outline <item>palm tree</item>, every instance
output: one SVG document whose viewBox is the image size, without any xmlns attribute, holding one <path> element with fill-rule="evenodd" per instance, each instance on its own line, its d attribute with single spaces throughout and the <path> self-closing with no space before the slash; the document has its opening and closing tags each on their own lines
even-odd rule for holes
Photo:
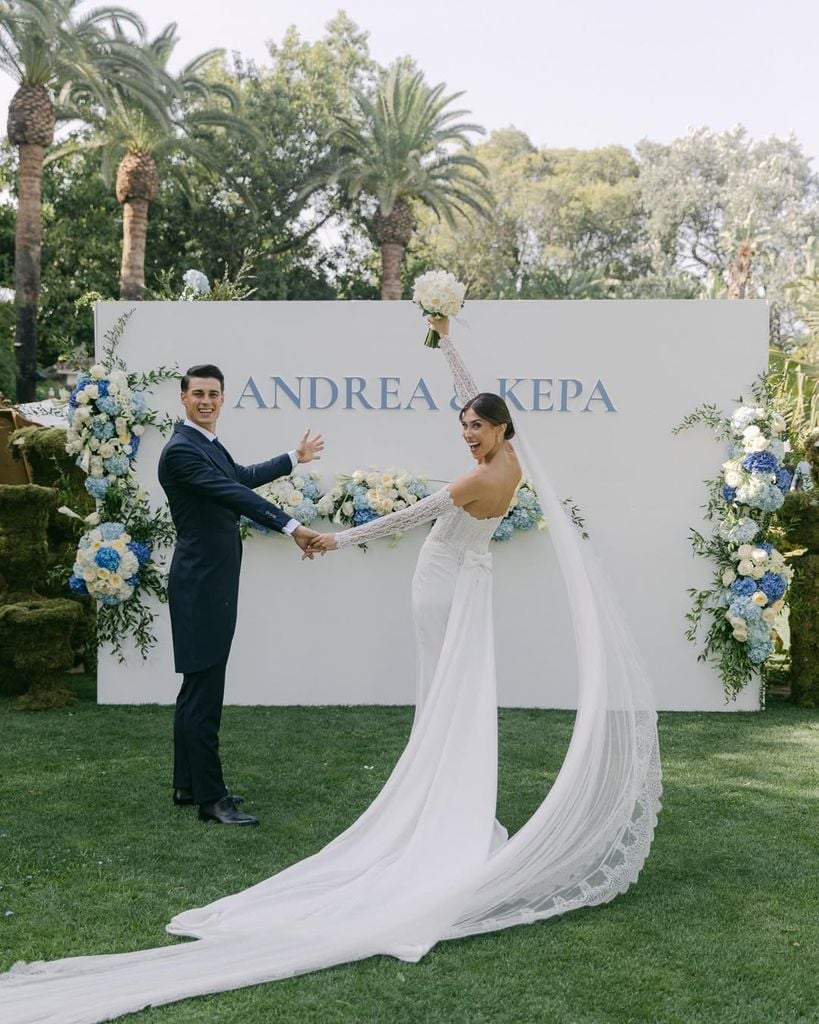
<svg viewBox="0 0 819 1024">
<path fill-rule="evenodd" d="M 452 226 L 455 212 L 468 218 L 468 210 L 483 216 L 488 213 L 490 195 L 480 178 L 488 173 L 482 164 L 469 153 L 469 133 L 484 133 L 483 127 L 457 121 L 469 111 L 447 109 L 462 93 L 444 95 L 445 85 L 426 86 L 421 72 L 414 72 L 399 63 L 383 75 L 373 98 L 357 92 L 358 117 L 339 119 L 340 125 L 333 136 L 338 160 L 329 172 L 314 179 L 305 191 L 314 191 L 325 185 L 338 185 L 351 200 L 363 194 L 375 204 L 367 223 L 380 250 L 382 268 L 381 299 L 401 299 L 401 268 L 404 252 L 416 228 L 412 202 L 421 202 Z M 448 147 L 454 144 L 463 147 L 453 153 Z"/>
<path fill-rule="evenodd" d="M 54 138 L 55 123 L 67 103 L 76 111 L 76 101 L 102 101 L 113 69 L 129 62 L 127 40 L 122 30 L 125 24 L 143 36 L 144 26 L 137 15 L 122 7 L 96 8 L 81 16 L 77 11 L 80 0 L 1 0 L 0 5 L 0 65 L 19 85 L 8 110 L 8 137 L 19 153 L 18 192 L 15 250 L 17 401 L 29 401 L 35 399 L 37 351 L 37 315 L 40 285 L 40 261 L 42 230 L 41 198 L 44 157 Z M 116 44 L 105 30 L 110 28 L 119 40 Z"/>
<path fill-rule="evenodd" d="M 160 167 L 175 176 L 192 199 L 185 171 L 185 160 L 193 160 L 212 172 L 220 170 L 207 143 L 213 129 L 225 129 L 255 138 L 256 132 L 235 113 L 240 103 L 230 87 L 208 79 L 206 73 L 224 51 L 215 48 L 193 59 L 174 77 L 167 70 L 167 63 L 178 41 L 175 23 L 171 23 L 155 38 L 140 48 L 147 66 L 152 69 L 154 88 L 146 91 L 140 75 L 120 74 L 112 84 L 113 96 L 106 110 L 93 122 L 91 134 L 80 141 L 72 140 L 52 153 L 50 160 L 81 149 L 101 149 L 103 175 L 109 183 L 115 176 L 115 194 L 123 209 L 123 240 L 119 295 L 125 299 L 141 299 L 145 290 L 145 257 L 149 207 L 160 191 Z"/>
</svg>

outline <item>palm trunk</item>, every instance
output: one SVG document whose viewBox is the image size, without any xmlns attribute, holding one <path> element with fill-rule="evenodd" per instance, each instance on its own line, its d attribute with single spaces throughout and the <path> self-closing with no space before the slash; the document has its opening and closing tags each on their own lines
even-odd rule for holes
<svg viewBox="0 0 819 1024">
<path fill-rule="evenodd" d="M 17 318 L 15 340 L 16 362 L 16 397 L 18 402 L 30 402 L 36 398 L 37 348 L 37 311 L 40 287 L 42 228 L 41 195 L 45 146 L 25 143 L 19 145 L 18 198 L 15 246 L 15 278 Z"/>
<path fill-rule="evenodd" d="M 145 287 L 145 258 L 149 202 L 145 199 L 129 199 L 123 203 L 123 242 L 120 281 L 120 295 L 121 299 L 137 300 L 142 298 Z"/>
<path fill-rule="evenodd" d="M 397 243 L 391 242 L 380 245 L 382 263 L 381 300 L 401 300 L 401 269 L 404 247 Z"/>
</svg>

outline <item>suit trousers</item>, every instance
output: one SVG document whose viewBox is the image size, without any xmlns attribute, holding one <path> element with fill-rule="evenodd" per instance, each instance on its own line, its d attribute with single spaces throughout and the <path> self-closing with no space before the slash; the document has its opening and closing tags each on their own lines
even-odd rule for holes
<svg viewBox="0 0 819 1024">
<path fill-rule="evenodd" d="M 227 655 L 217 663 L 203 670 L 184 674 L 182 686 L 177 699 L 174 723 L 174 787 L 191 790 L 196 804 L 211 803 L 227 795 L 219 753 L 219 732 L 223 704 Z"/>
</svg>

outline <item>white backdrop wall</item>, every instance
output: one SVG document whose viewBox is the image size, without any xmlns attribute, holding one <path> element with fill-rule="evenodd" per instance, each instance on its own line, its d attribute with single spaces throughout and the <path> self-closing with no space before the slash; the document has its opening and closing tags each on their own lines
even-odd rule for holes
<svg viewBox="0 0 819 1024">
<path fill-rule="evenodd" d="M 611 576 L 648 665 L 659 709 L 744 710 L 758 707 L 754 687 L 726 707 L 717 673 L 696 660 L 697 649 L 684 639 L 687 588 L 708 582 L 709 566 L 693 558 L 687 537 L 691 526 L 702 527 L 703 481 L 717 473 L 724 452 L 703 427 L 675 437 L 670 429 L 703 400 L 727 409 L 767 363 L 767 309 L 763 303 L 672 301 L 620 302 L 518 302 L 469 302 L 466 326 L 456 325 L 452 335 L 481 389 L 507 392 L 513 413 L 551 471 L 557 492 L 579 503 L 595 546 Z M 473 466 L 460 435 L 445 358 L 421 345 L 426 326 L 410 303 L 222 303 L 137 303 L 119 349 L 131 370 L 215 361 L 226 374 L 226 399 L 218 434 L 238 462 L 248 464 L 292 448 L 305 428 L 325 434 L 327 453 L 315 467 L 329 487 L 334 473 L 391 465 L 444 482 Z M 427 527 L 421 527 L 392 547 L 387 539 L 304 563 L 293 541 L 280 536 L 254 536 L 245 543 L 238 626 L 228 670 L 227 702 L 239 704 L 411 703 L 414 696 L 414 660 L 409 595 L 413 564 Z M 545 533 L 530 532 L 493 546 L 500 703 L 507 706 L 574 707 L 574 643 L 561 585 Z M 180 682 L 173 669 L 167 608 L 157 609 L 157 645 L 145 663 L 134 653 L 123 666 L 103 650 L 99 666 L 99 700 L 104 703 L 172 702 Z M 140 479 L 158 503 L 165 500 L 155 475 L 163 438 L 149 430 L 137 460 Z M 132 304 L 107 302 L 96 307 L 98 353 L 105 333 Z M 176 415 L 181 412 L 176 383 L 158 387 L 153 405 Z"/>
</svg>

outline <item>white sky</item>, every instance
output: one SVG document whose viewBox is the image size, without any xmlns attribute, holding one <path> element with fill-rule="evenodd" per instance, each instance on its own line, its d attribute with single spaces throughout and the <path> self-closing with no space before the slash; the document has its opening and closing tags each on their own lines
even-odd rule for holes
<svg viewBox="0 0 819 1024">
<path fill-rule="evenodd" d="M 754 138 L 795 133 L 809 157 L 819 158 L 819 98 L 815 87 L 819 30 L 819 2 L 810 0 L 471 0 L 278 0 L 122 0 L 141 14 L 153 34 L 171 20 L 179 23 L 179 63 L 211 47 L 221 46 L 264 64 L 267 39 L 280 40 L 287 26 L 295 24 L 303 37 L 314 41 L 340 6 L 370 37 L 371 54 L 384 65 L 404 53 L 413 56 L 431 84 L 445 81 L 450 91 L 465 91 L 461 104 L 489 130 L 513 124 L 525 131 L 536 145 L 591 147 L 617 142 L 631 147 L 643 137 L 665 142 L 685 133 L 688 127 L 706 125 L 718 131 L 742 122 Z M 4 109 L 15 87 L 5 76 L 0 81 L 0 101 Z"/>
</svg>

